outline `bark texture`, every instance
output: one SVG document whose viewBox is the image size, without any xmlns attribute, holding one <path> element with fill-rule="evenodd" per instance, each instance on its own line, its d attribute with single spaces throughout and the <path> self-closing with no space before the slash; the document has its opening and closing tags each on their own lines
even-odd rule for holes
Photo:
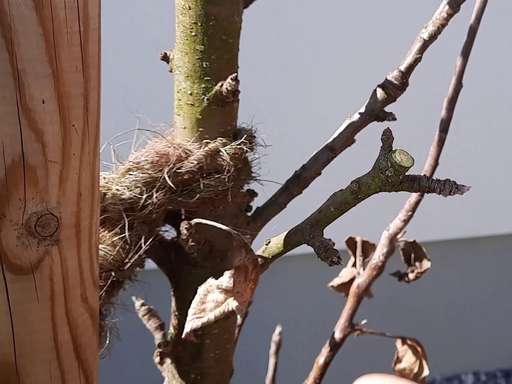
<svg viewBox="0 0 512 384">
<path fill-rule="evenodd" d="M 242 0 L 176 0 L 176 45 L 168 59 L 175 77 L 174 100 L 174 114 L 175 134 L 179 139 L 197 141 L 225 138 L 229 140 L 240 139 L 237 127 L 239 84 L 238 74 L 238 57 L 240 34 L 244 4 Z M 193 338 L 182 338 L 189 308 L 200 285 L 212 277 L 217 277 L 231 267 L 227 258 L 229 252 L 222 243 L 224 239 L 213 233 L 203 233 L 200 240 L 190 249 L 190 239 L 184 240 L 185 246 L 179 245 L 170 253 L 165 245 L 165 256 L 153 254 L 156 261 L 169 278 L 173 291 L 172 314 L 170 329 L 169 362 L 163 375 L 168 383 L 228 383 L 232 375 L 235 340 L 236 316 L 232 314 L 195 332 Z M 245 174 L 233 176 L 242 180 L 241 184 L 236 184 L 233 189 L 231 207 L 205 205 L 196 211 L 184 211 L 178 221 L 199 217 L 217 221 L 234 228 L 244 228 L 246 224 L 245 208 L 248 202 L 236 198 L 240 193 L 250 171 L 244 170 Z"/>
<path fill-rule="evenodd" d="M 176 0 L 176 44 L 173 52 L 172 69 L 175 76 L 174 121 L 177 135 L 182 138 L 195 139 L 214 139 L 218 137 L 230 137 L 237 125 L 238 103 L 238 56 L 243 7 L 243 2 L 239 0 Z"/>
</svg>

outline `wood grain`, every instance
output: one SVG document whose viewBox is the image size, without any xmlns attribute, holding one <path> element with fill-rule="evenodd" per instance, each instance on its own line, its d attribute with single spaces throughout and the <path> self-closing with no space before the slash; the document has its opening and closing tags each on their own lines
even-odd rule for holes
<svg viewBox="0 0 512 384">
<path fill-rule="evenodd" d="M 99 155 L 100 21 L 100 0 L 0 0 L 0 384 L 96 383 L 98 364 L 98 306 L 97 235 L 99 207 L 98 186 Z"/>
</svg>

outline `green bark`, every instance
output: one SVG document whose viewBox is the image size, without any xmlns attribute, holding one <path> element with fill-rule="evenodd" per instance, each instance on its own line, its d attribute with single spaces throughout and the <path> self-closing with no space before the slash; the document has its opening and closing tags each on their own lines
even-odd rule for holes
<svg viewBox="0 0 512 384">
<path fill-rule="evenodd" d="M 180 139 L 199 141 L 215 139 L 221 137 L 232 138 L 237 126 L 238 104 L 238 57 L 243 8 L 243 0 L 176 0 L 176 41 L 174 50 L 162 59 L 168 62 L 175 77 L 174 90 L 174 133 Z M 223 239 L 206 238 L 212 245 L 209 253 L 200 260 L 184 253 L 170 259 L 172 265 L 162 268 L 168 275 L 173 291 L 172 315 L 170 334 L 170 364 L 162 371 L 167 383 L 180 384 L 224 384 L 230 381 L 233 371 L 233 357 L 235 342 L 236 315 L 229 316 L 194 332 L 194 340 L 183 339 L 182 335 L 189 308 L 199 286 L 209 278 L 221 274 L 224 270 L 221 260 L 226 256 L 217 250 L 215 245 Z M 209 212 L 194 212 L 187 214 L 209 217 Z M 227 223 L 233 222 L 233 217 L 223 217 L 221 221 Z M 206 260 L 220 261 L 214 266 Z M 226 216 L 230 215 L 227 209 Z"/>
<path fill-rule="evenodd" d="M 226 80 L 229 76 L 238 72 L 238 56 L 243 7 L 242 0 L 176 0 L 176 42 L 173 54 L 173 71 L 175 75 L 174 102 L 174 121 L 176 134 L 180 137 L 188 139 L 213 139 L 219 137 L 229 137 L 237 124 L 238 100 L 223 103 L 215 102 L 211 97 L 217 84 Z"/>
<path fill-rule="evenodd" d="M 314 212 L 302 222 L 291 229 L 266 241 L 264 245 L 256 254 L 272 261 L 287 253 L 303 244 L 307 244 L 310 239 L 311 235 L 323 230 L 337 219 L 364 200 L 377 193 L 385 191 L 395 191 L 406 173 L 414 165 L 414 158 L 404 150 L 385 148 L 383 142 L 383 148 L 371 170 L 364 175 L 354 180 L 345 188 L 334 193 Z"/>
</svg>

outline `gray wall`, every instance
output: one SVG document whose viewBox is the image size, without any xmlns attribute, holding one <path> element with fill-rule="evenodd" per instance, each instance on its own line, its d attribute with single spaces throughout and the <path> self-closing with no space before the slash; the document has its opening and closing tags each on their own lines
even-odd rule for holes
<svg viewBox="0 0 512 384">
<path fill-rule="evenodd" d="M 426 347 L 434 375 L 466 370 L 512 367 L 512 334 L 510 323 L 512 316 L 512 281 L 510 274 L 512 267 L 512 235 L 471 239 L 425 243 L 433 262 L 432 270 L 416 283 L 409 285 L 400 284 L 387 275 L 382 276 L 374 288 L 375 299 L 365 302 L 359 313 L 358 320 L 368 319 L 368 327 L 418 337 Z M 268 343 L 275 324 L 282 322 L 284 339 L 279 370 L 279 384 L 300 383 L 308 371 L 315 356 L 328 336 L 344 302 L 343 298 L 325 288 L 325 284 L 337 273 L 337 269 L 330 269 L 311 255 L 292 255 L 281 260 L 263 276 L 237 350 L 234 383 L 254 384 L 263 382 L 267 360 Z M 109 356 L 102 361 L 100 383 L 160 383 L 159 374 L 152 362 L 152 339 L 135 316 L 129 298 L 133 294 L 143 296 L 168 319 L 169 307 L 168 302 L 169 286 L 159 271 L 151 270 L 142 273 L 140 282 L 124 294 L 118 315 L 119 340 L 114 340 Z M 388 371 L 393 354 L 393 344 L 390 340 L 371 337 L 351 338 L 346 346 L 337 357 L 328 375 L 326 383 L 348 383 L 363 372 L 374 371 Z M 387 270 L 391 273 L 399 264 L 396 256 Z"/>
<path fill-rule="evenodd" d="M 398 64 L 422 25 L 439 5 L 440 0 L 341 1 L 337 0 L 257 0 L 244 16 L 240 59 L 241 93 L 240 121 L 254 124 L 269 148 L 262 150 L 261 178 L 273 181 L 256 186 L 263 200 L 271 194 L 306 158 L 328 138 L 346 116 L 358 109 L 373 87 Z M 512 18 L 512 0 L 498 0 L 490 2 L 466 77 L 465 86 L 438 174 L 442 177 L 453 177 L 474 187 L 465 198 L 428 198 L 409 230 L 414 237 L 433 240 L 512 232 L 512 220 L 503 212 L 510 204 L 511 178 L 506 176 L 512 163 L 510 119 L 512 72 L 512 34 L 509 29 Z M 152 129 L 168 122 L 171 115 L 172 77 L 158 58 L 160 50 L 174 45 L 173 0 L 107 0 L 102 2 L 103 82 L 102 128 L 104 143 L 112 136 L 139 126 Z M 410 151 L 418 161 L 414 171 L 420 170 L 437 124 L 441 106 L 466 29 L 473 2 L 467 1 L 462 11 L 428 53 L 412 79 L 412 84 L 406 95 L 392 108 L 400 119 L 393 125 L 397 145 Z M 333 191 L 345 185 L 370 167 L 377 153 L 382 125 L 374 124 L 359 135 L 357 144 L 341 156 L 310 189 L 264 230 L 257 243 L 284 230 L 304 217 Z M 328 230 L 328 235 L 338 238 L 354 233 L 376 239 L 407 196 L 395 194 L 373 197 L 348 214 Z M 131 137 L 126 134 L 112 141 L 118 144 Z"/>
</svg>

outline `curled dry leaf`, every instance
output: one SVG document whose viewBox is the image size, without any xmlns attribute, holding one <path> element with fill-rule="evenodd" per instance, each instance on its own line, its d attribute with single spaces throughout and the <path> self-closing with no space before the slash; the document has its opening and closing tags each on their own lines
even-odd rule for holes
<svg viewBox="0 0 512 384">
<path fill-rule="evenodd" d="M 399 376 L 412 380 L 419 383 L 424 383 L 426 378 L 430 373 L 425 349 L 417 339 L 411 338 L 397 338 L 395 342 L 396 350 L 392 365 L 395 373 Z"/>
<path fill-rule="evenodd" d="M 232 269 L 227 270 L 218 279 L 210 278 L 199 287 L 189 309 L 183 333 L 183 338 L 194 339 L 193 332 L 235 312 L 240 319 L 244 315 L 251 300 L 259 278 L 260 272 L 258 260 L 250 246 L 241 235 L 226 226 L 225 230 L 232 234 L 232 244 L 229 251 L 233 261 Z M 217 223 L 213 223 L 218 228 L 224 228 Z M 202 224 L 208 223 L 206 220 L 202 220 Z"/>
<path fill-rule="evenodd" d="M 428 270 L 431 268 L 431 261 L 427 254 L 425 249 L 416 241 L 403 240 L 399 242 L 400 251 L 402 260 L 407 267 L 407 271 L 394 271 L 391 275 L 397 278 L 398 281 L 409 283 L 418 279 Z"/>
<path fill-rule="evenodd" d="M 347 296 L 354 280 L 358 274 L 362 273 L 367 264 L 374 252 L 376 247 L 374 243 L 363 239 L 360 237 L 349 236 L 345 241 L 348 251 L 351 256 L 346 266 L 340 271 L 339 275 L 332 280 L 328 285 L 328 287 Z M 365 296 L 370 298 L 373 296 L 370 290 L 366 291 Z"/>
</svg>

